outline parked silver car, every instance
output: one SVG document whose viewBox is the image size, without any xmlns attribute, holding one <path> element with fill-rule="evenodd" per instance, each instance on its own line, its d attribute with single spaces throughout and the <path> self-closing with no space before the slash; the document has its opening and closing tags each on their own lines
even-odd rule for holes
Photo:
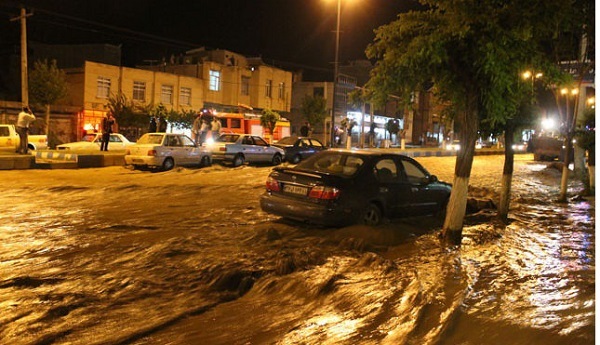
<svg viewBox="0 0 600 345">
<path fill-rule="evenodd" d="M 285 152 L 280 148 L 270 145 L 266 140 L 259 136 L 247 134 L 223 134 L 212 143 L 204 143 L 203 146 L 208 148 L 212 153 L 213 160 L 218 160 L 226 162 L 231 162 L 234 167 L 240 166 L 246 162 L 253 163 L 270 163 L 273 165 L 278 165 L 282 163 L 285 157 Z"/>
<path fill-rule="evenodd" d="M 182 134 L 166 133 L 147 133 L 140 138 L 135 145 L 129 147 L 125 156 L 125 163 L 137 167 L 161 168 L 163 170 L 169 170 L 178 165 L 191 165 L 208 166 L 212 163 L 211 152 L 206 148 L 196 146 L 192 139 L 187 136 Z"/>
</svg>

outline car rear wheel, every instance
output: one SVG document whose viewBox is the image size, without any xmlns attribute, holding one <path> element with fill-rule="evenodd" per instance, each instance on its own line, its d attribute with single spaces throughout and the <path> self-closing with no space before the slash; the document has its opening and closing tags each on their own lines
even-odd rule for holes
<svg viewBox="0 0 600 345">
<path fill-rule="evenodd" d="M 244 164 L 244 156 L 241 154 L 239 154 L 234 157 L 233 162 L 232 162 L 234 167 L 238 167 Z"/>
<path fill-rule="evenodd" d="M 173 169 L 173 168 L 175 165 L 173 158 L 169 157 L 163 161 L 162 168 L 163 171 L 167 171 Z"/>
<path fill-rule="evenodd" d="M 282 162 L 282 158 L 280 154 L 275 154 L 272 159 L 272 165 L 280 165 Z"/>
<path fill-rule="evenodd" d="M 380 209 L 375 203 L 369 203 L 363 211 L 359 220 L 362 224 L 366 225 L 373 226 L 380 224 L 382 219 L 382 214 Z"/>
<path fill-rule="evenodd" d="M 209 156 L 203 156 L 201 159 L 200 163 L 200 167 L 207 167 L 211 165 L 211 160 Z"/>
<path fill-rule="evenodd" d="M 301 161 L 301 157 L 300 154 L 297 154 L 292 157 L 291 162 L 293 164 L 297 164 Z"/>
</svg>

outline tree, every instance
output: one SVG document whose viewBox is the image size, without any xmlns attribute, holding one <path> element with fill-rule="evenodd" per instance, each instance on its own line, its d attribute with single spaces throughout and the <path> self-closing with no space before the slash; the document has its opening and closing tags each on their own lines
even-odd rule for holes
<svg viewBox="0 0 600 345">
<path fill-rule="evenodd" d="M 390 119 L 385 125 L 386 132 L 387 131 L 390 135 L 390 140 L 392 140 L 392 135 L 397 133 L 401 131 L 400 130 L 399 120 L 395 119 Z"/>
<path fill-rule="evenodd" d="M 114 116 L 119 127 L 131 127 L 138 128 L 146 126 L 147 122 L 145 117 L 141 116 L 142 110 L 137 108 L 133 101 L 127 99 L 127 97 L 121 92 L 109 95 L 107 106 L 109 110 Z"/>
<path fill-rule="evenodd" d="M 493 124 L 502 124 L 516 114 L 520 101 L 520 95 L 516 92 L 519 81 L 519 70 L 529 61 L 548 61 L 544 47 L 551 39 L 563 14 L 570 13 L 572 4 L 556 0 L 539 2 L 535 1 L 526 2 L 514 0 L 501 1 L 491 0 L 420 0 L 427 9 L 419 12 L 413 11 L 399 15 L 397 20 L 376 30 L 376 38 L 366 51 L 368 57 L 378 60 L 367 85 L 368 89 L 374 90 L 375 97 L 382 100 L 389 94 L 399 94 L 403 99 L 416 90 L 429 89 L 432 82 L 438 99 L 449 103 L 455 114 L 455 123 L 460 129 L 461 150 L 457 154 L 454 182 L 442 231 L 443 237 L 453 243 L 460 243 L 466 206 L 468 187 L 479 123 L 484 119 Z"/>
<path fill-rule="evenodd" d="M 311 127 L 315 127 L 319 124 L 323 123 L 327 115 L 326 100 L 322 96 L 316 95 L 318 96 L 305 96 L 302 101 L 300 111 L 304 116 L 311 126 Z"/>
<path fill-rule="evenodd" d="M 593 194 L 595 187 L 595 136 L 596 138 L 595 129 L 595 109 L 590 107 L 585 110 L 583 122 L 583 127 L 579 129 L 575 132 L 575 137 L 579 146 L 587 152 L 587 161 L 589 177 L 589 194 Z"/>
<path fill-rule="evenodd" d="M 278 113 L 270 109 L 264 109 L 260 118 L 260 122 L 262 127 L 268 129 L 270 134 L 273 135 L 276 124 L 280 119 L 281 117 Z"/>
<path fill-rule="evenodd" d="M 194 121 L 197 115 L 197 112 L 191 109 L 187 111 L 185 110 L 178 112 L 173 110 L 169 112 L 167 116 L 168 120 L 172 125 L 172 126 L 184 129 L 191 129 Z"/>
<path fill-rule="evenodd" d="M 32 71 L 29 74 L 29 94 L 33 103 L 45 107 L 45 134 L 49 136 L 50 118 L 50 105 L 62 98 L 68 96 L 68 87 L 66 79 L 66 75 L 63 70 L 58 69 L 56 60 L 52 60 L 49 64 L 47 60 L 38 60 L 34 62 Z"/>
</svg>

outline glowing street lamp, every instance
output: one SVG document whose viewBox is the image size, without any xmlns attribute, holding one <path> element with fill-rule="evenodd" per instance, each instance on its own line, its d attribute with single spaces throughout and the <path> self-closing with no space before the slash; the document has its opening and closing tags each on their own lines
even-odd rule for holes
<svg viewBox="0 0 600 345">
<path fill-rule="evenodd" d="M 534 84 L 536 79 L 540 79 L 543 75 L 543 73 L 539 72 L 533 72 L 528 70 L 524 72 L 521 75 L 524 80 L 528 80 L 531 79 L 532 90 L 534 88 Z"/>
</svg>

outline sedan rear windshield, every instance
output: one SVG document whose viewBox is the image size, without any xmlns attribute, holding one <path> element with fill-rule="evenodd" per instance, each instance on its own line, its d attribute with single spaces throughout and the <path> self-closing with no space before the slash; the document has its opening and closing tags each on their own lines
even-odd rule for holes
<svg viewBox="0 0 600 345">
<path fill-rule="evenodd" d="M 297 165 L 297 168 L 305 170 L 323 172 L 343 176 L 352 176 L 356 174 L 365 163 L 364 159 L 358 155 L 344 153 L 330 152 L 324 153 L 313 156 L 302 162 Z"/>
<path fill-rule="evenodd" d="M 161 144 L 163 139 L 164 134 L 145 134 L 136 142 L 139 144 Z"/>
<path fill-rule="evenodd" d="M 225 134 L 227 135 L 222 135 L 215 141 L 219 142 L 234 143 L 239 139 L 240 135 L 234 134 Z"/>
<path fill-rule="evenodd" d="M 297 141 L 297 138 L 293 137 L 285 137 L 283 138 L 277 142 L 277 144 L 292 145 Z"/>
</svg>

